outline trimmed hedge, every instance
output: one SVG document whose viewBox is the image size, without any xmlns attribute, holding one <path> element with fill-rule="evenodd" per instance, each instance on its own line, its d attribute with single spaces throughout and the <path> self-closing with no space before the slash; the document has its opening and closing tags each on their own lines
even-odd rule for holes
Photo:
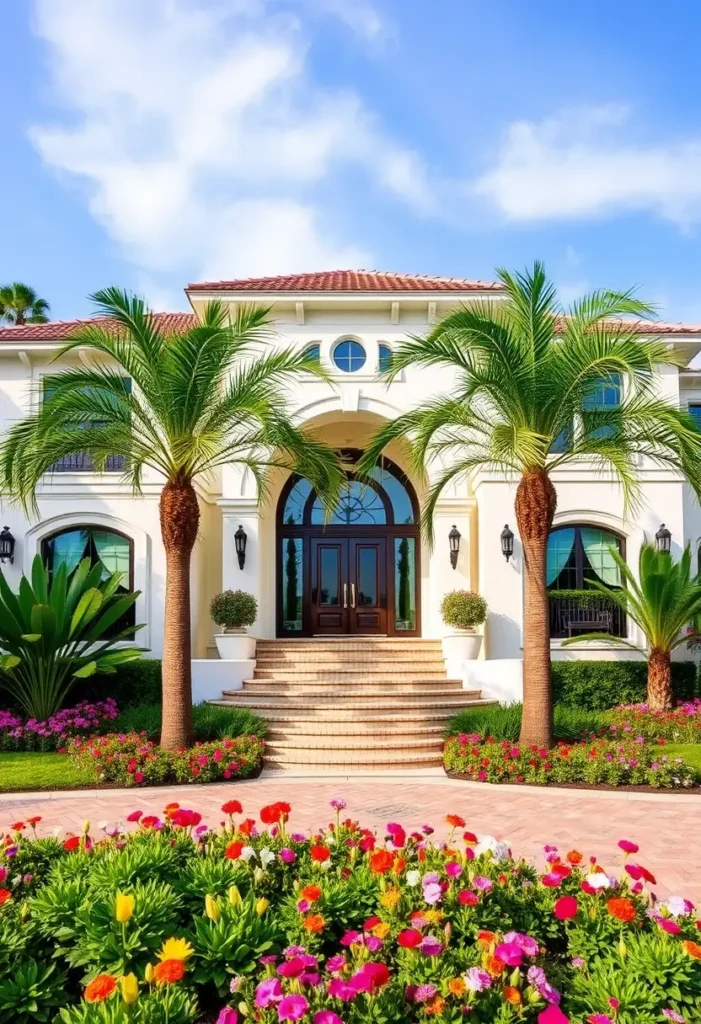
<svg viewBox="0 0 701 1024">
<path fill-rule="evenodd" d="M 647 694 L 647 663 L 643 661 L 602 661 L 553 661 L 552 667 L 554 700 L 556 704 L 588 711 L 605 710 L 622 703 L 645 702 Z M 672 662 L 672 678 L 675 700 L 691 699 L 696 695 L 698 683 L 697 665 L 692 661 Z"/>
<path fill-rule="evenodd" d="M 120 710 L 143 704 L 155 705 L 161 703 L 161 659 L 143 659 L 124 666 L 113 675 L 99 675 L 77 682 L 71 693 L 71 703 L 82 700 L 88 700 L 92 702 L 112 697 L 117 703 Z"/>
</svg>

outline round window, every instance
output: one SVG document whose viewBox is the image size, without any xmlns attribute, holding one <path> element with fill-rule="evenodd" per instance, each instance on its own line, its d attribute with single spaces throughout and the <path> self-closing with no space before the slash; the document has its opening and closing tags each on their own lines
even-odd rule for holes
<svg viewBox="0 0 701 1024">
<path fill-rule="evenodd" d="M 361 369 L 364 365 L 366 361 L 366 353 L 362 345 L 358 342 L 354 340 L 345 340 L 338 343 L 333 352 L 333 359 L 336 366 L 344 372 L 355 372 Z"/>
</svg>

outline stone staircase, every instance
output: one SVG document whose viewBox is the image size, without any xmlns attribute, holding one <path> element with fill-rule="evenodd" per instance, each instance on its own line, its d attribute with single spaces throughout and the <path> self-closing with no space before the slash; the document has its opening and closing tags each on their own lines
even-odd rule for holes
<svg viewBox="0 0 701 1024">
<path fill-rule="evenodd" d="M 241 690 L 224 692 L 216 704 L 250 708 L 270 723 L 265 762 L 269 767 L 341 770 L 348 769 L 406 769 L 441 765 L 443 730 L 448 717 L 463 707 L 496 703 L 482 699 L 479 691 L 464 690 L 460 680 L 447 678 L 440 640 L 366 637 L 258 640 L 253 679 L 245 681 Z"/>
</svg>

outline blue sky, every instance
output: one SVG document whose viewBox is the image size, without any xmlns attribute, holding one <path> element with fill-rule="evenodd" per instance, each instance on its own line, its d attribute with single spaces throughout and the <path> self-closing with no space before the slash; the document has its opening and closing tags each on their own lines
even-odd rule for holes
<svg viewBox="0 0 701 1024">
<path fill-rule="evenodd" d="M 635 287 L 668 318 L 701 322 L 701 103 L 696 66 L 701 15 L 688 0 L 658 4 L 628 0 L 528 0 L 221 0 L 36 0 L 6 5 L 0 92 L 14 99 L 4 107 L 0 186 L 4 200 L 0 281 L 26 280 L 51 302 L 54 317 L 69 318 L 89 313 L 88 293 L 112 282 L 143 292 L 156 308 L 183 308 L 186 281 L 352 266 L 489 279 L 496 265 L 518 267 L 542 257 L 566 300 L 593 286 Z"/>
</svg>

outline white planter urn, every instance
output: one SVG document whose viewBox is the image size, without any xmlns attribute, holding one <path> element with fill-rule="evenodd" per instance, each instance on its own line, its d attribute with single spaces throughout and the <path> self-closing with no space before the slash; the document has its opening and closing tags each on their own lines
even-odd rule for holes
<svg viewBox="0 0 701 1024">
<path fill-rule="evenodd" d="M 464 629 L 454 628 L 451 633 L 444 635 L 442 639 L 443 652 L 448 676 L 452 678 L 463 678 L 465 674 L 465 662 L 477 660 L 480 652 L 483 638 L 475 629 Z"/>
<path fill-rule="evenodd" d="M 256 639 L 248 634 L 245 628 L 238 628 L 215 634 L 214 637 L 220 660 L 249 660 L 255 658 Z"/>
</svg>

